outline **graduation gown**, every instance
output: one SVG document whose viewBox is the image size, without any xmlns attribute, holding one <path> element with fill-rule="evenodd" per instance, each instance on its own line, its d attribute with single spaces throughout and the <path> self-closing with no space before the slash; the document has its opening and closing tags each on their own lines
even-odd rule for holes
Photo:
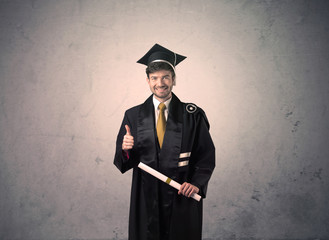
<svg viewBox="0 0 329 240">
<path fill-rule="evenodd" d="M 177 190 L 155 178 L 137 167 L 138 163 L 142 162 L 155 169 L 179 183 L 188 182 L 200 188 L 199 194 L 204 198 L 206 197 L 207 185 L 215 166 L 215 148 L 209 132 L 209 123 L 203 110 L 192 103 L 183 103 L 172 93 L 165 134 L 161 151 L 158 144 L 155 126 L 154 108 L 152 95 L 142 104 L 134 107 L 126 111 L 117 139 L 114 163 L 119 170 L 123 173 L 133 168 L 130 205 L 129 224 L 129 240 L 160 240 L 164 239 L 175 240 L 200 240 L 202 231 L 202 199 L 200 202 L 182 195 L 178 195 Z M 129 152 L 129 158 L 122 150 L 123 137 L 126 133 L 125 127 L 126 123 L 130 127 L 131 133 L 134 138 L 134 147 Z"/>
</svg>

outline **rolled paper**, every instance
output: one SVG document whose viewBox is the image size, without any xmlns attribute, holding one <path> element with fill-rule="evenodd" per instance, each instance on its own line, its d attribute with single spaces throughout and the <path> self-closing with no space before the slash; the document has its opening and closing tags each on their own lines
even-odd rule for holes
<svg viewBox="0 0 329 240">
<path fill-rule="evenodd" d="M 138 165 L 139 168 L 152 175 L 158 179 L 168 184 L 178 190 L 180 190 L 181 184 L 173 180 L 161 173 L 156 170 L 141 162 Z M 200 202 L 201 196 L 195 193 L 194 193 L 190 196 L 194 199 Z"/>
</svg>

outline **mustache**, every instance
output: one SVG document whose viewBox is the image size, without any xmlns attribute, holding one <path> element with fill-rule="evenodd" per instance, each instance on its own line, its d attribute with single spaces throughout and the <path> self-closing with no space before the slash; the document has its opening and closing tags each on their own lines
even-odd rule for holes
<svg viewBox="0 0 329 240">
<path fill-rule="evenodd" d="M 165 85 L 166 86 L 154 87 L 157 89 L 164 89 L 169 87 Z"/>
</svg>

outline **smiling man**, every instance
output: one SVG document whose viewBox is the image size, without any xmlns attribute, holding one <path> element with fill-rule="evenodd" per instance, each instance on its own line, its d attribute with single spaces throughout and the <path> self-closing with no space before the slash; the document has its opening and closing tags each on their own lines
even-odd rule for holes
<svg viewBox="0 0 329 240">
<path fill-rule="evenodd" d="M 203 110 L 194 104 L 181 102 L 172 91 L 176 78 L 175 66 L 186 58 L 156 44 L 137 62 L 147 66 L 146 71 L 148 84 L 152 94 L 145 102 L 126 111 L 117 139 L 114 163 L 123 174 L 133 168 L 129 224 L 129 240 L 200 240 L 202 236 L 202 201 L 198 202 L 191 198 L 192 194 L 197 193 L 205 199 L 206 195 L 208 182 L 215 166 L 215 148 L 209 132 L 209 123 Z M 179 191 L 160 181 L 137 167 L 140 161 L 172 179 L 182 184 Z"/>
</svg>

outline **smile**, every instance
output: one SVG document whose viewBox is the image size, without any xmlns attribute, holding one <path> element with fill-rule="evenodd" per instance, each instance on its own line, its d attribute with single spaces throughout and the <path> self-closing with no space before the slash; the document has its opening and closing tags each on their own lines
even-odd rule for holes
<svg viewBox="0 0 329 240">
<path fill-rule="evenodd" d="M 164 91 L 168 89 L 168 87 L 160 87 L 158 88 L 154 88 L 159 91 Z"/>
</svg>

